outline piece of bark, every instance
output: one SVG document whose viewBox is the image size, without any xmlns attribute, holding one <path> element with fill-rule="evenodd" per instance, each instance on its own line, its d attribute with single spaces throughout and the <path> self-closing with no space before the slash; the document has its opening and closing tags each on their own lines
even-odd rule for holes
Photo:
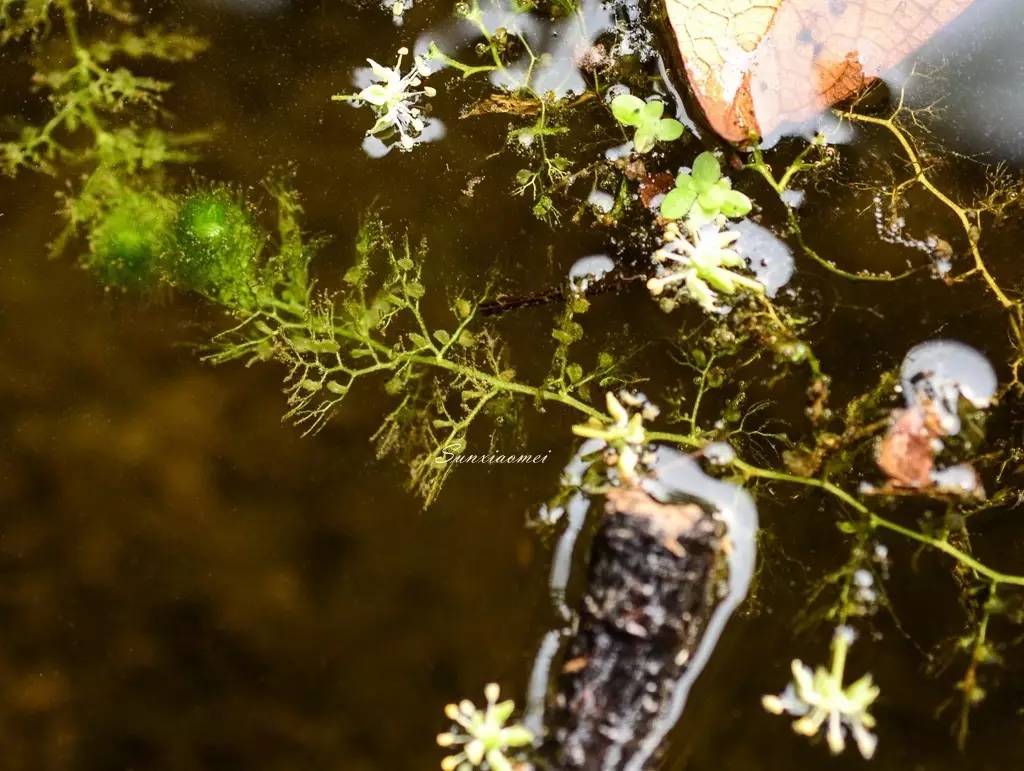
<svg viewBox="0 0 1024 771">
<path fill-rule="evenodd" d="M 650 768 L 648 739 L 655 734 L 706 628 L 707 622 L 724 588 L 722 581 L 727 542 L 722 524 L 697 504 L 662 504 L 638 488 L 612 490 L 607 496 L 606 513 L 591 546 L 587 585 L 577 630 L 569 643 L 547 714 L 548 737 L 543 753 L 551 768 L 563 771 L 619 771 L 626 768 Z"/>
</svg>

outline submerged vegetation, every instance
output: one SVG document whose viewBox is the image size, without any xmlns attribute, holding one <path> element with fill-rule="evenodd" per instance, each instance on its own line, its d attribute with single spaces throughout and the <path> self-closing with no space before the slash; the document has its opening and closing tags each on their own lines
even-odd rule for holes
<svg viewBox="0 0 1024 771">
<path fill-rule="evenodd" d="M 961 594 L 968 629 L 955 646 L 966 667 L 959 683 L 958 739 L 966 742 L 969 710 L 984 699 L 983 672 L 1000 661 L 990 622 L 997 617 L 1017 625 L 1024 574 L 1004 572 L 975 555 L 971 534 L 976 513 L 1016 503 L 1021 448 L 1001 431 L 986 441 L 986 419 L 1019 401 L 1024 344 L 1021 302 L 993 272 L 983 251 L 982 220 L 997 225 L 1020 198 L 1020 182 L 992 173 L 993 188 L 972 205 L 961 205 L 932 180 L 917 137 L 919 116 L 902 106 L 881 116 L 858 104 L 835 117 L 885 132 L 897 147 L 887 163 L 910 174 L 886 189 L 888 210 L 900 211 L 915 187 L 940 203 L 960 229 L 973 266 L 940 274 L 951 287 L 978 279 L 1005 318 L 1017 354 L 1004 365 L 1012 374 L 989 403 L 979 404 L 952 372 L 939 384 L 930 370 L 912 383 L 919 400 L 912 404 L 896 370 L 883 374 L 877 387 L 837 405 L 810 338 L 819 311 L 794 293 L 780 294 L 760 278 L 741 223 L 756 222 L 769 206 L 781 205 L 786 226 L 775 235 L 835 281 L 894 282 L 910 274 L 850 272 L 809 242 L 802 230 L 798 201 L 842 165 L 842 150 L 820 135 L 795 151 L 752 148 L 744 163 L 733 151 L 707 151 L 685 133 L 666 91 L 621 40 L 595 45 L 576 63 L 585 76 L 583 90 L 559 92 L 536 84 L 548 61 L 513 22 L 524 9 L 487 12 L 474 0 L 455 11 L 478 37 L 465 51 L 446 51 L 431 41 L 413 54 L 401 47 L 394 68 L 373 61 L 358 91 L 334 99 L 372 109 L 371 139 L 408 151 L 432 137 L 425 101 L 463 80 L 488 79 L 492 91 L 463 106 L 463 120 L 498 114 L 508 117 L 507 151 L 527 158 L 510 191 L 529 196 L 535 216 L 553 225 L 568 215 L 642 247 L 647 259 L 622 259 L 617 278 L 640 278 L 654 300 L 679 323 L 672 341 L 611 340 L 595 357 L 582 352 L 589 288 L 568 285 L 553 316 L 547 377 L 530 380 L 502 335 L 504 313 L 484 313 L 499 296 L 497 274 L 482 292 L 456 280 L 435 287 L 426 246 L 372 212 L 363 217 L 353 261 L 338 284 L 316 281 L 313 261 L 323 241 L 304 233 L 296 180 L 271 178 L 260 201 L 224 181 L 184 180 L 171 166 L 191 163 L 203 133 L 174 133 L 163 127 L 161 100 L 169 85 L 114 62 L 150 59 L 187 63 L 205 48 L 198 35 L 146 25 L 122 3 L 63 0 L 0 0 L 0 44 L 55 45 L 31 83 L 47 95 L 49 114 L 38 124 L 24 124 L 0 145 L 0 164 L 7 175 L 36 172 L 73 179 L 62 198 L 63 229 L 53 243 L 56 251 L 80 250 L 80 264 L 105 285 L 153 296 L 167 287 L 197 294 L 223 310 L 226 326 L 202 346 L 209 362 L 277 362 L 283 369 L 288 418 L 309 434 L 319 429 L 366 380 L 389 396 L 392 405 L 374 436 L 379 456 L 398 455 L 409 468 L 409 486 L 427 507 L 436 501 L 454 467 L 448 460 L 483 440 L 498 449 L 505 434 L 524 430 L 526 411 L 565 410 L 574 434 L 600 448 L 589 455 L 588 495 L 638 485 L 657 474 L 652 458 L 659 446 L 674 445 L 711 461 L 710 447 L 731 444 L 711 465 L 716 475 L 743 483 L 768 506 L 784 487 L 819 496 L 849 545 L 849 560 L 809 591 L 814 619 L 835 627 L 831 667 L 814 671 L 794 660 L 793 683 L 782 696 L 764 698 L 768 711 L 793 714 L 799 734 L 824 733 L 831 752 L 842 752 L 847 733 L 865 758 L 876 753 L 871 708 L 881 697 L 869 674 L 844 686 L 846 654 L 856 625 L 868 626 L 879 607 L 896 615 L 885 593 L 888 537 L 944 555 Z M 484 711 L 466 701 L 445 711 L 459 728 L 437 739 L 453 751 L 442 767 L 512 769 L 510 754 L 534 742 L 529 730 L 507 723 L 514 707 L 491 685 Z M 688 386 L 647 397 L 634 391 L 645 379 L 624 353 L 656 342 L 669 352 L 660 362 Z M 764 421 L 762 412 L 781 387 L 795 385 L 807 396 L 803 419 Z M 968 467 L 996 486 L 985 499 L 978 485 L 939 484 L 937 458 L 945 470 Z M 93 38 L 82 33 L 82 15 L 111 19 Z M 942 410 L 956 418 L 956 430 L 934 428 Z M 597 124 L 586 143 L 572 138 L 584 123 Z M 575 10 L 555 3 L 552 14 L 571 17 Z"/>
</svg>

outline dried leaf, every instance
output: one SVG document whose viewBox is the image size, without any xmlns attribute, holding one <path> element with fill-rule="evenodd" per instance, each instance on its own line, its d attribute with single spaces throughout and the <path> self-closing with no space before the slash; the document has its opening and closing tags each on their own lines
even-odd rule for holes
<svg viewBox="0 0 1024 771">
<path fill-rule="evenodd" d="M 666 172 L 658 172 L 645 177 L 640 181 L 639 188 L 639 194 L 642 203 L 645 208 L 650 208 L 653 200 L 658 196 L 666 193 L 672 189 L 676 180 L 673 175 Z"/>
<path fill-rule="evenodd" d="M 924 409 L 915 406 L 904 410 L 899 410 L 894 413 L 895 420 L 880 443 L 876 458 L 878 466 L 886 475 L 890 484 L 898 487 L 927 488 L 932 484 L 935 450 L 934 444 L 937 434 L 930 428 Z"/>
<path fill-rule="evenodd" d="M 973 0 L 666 0 L 668 16 L 689 81 L 711 127 L 726 140 L 741 142 L 753 136 L 767 136 L 784 124 L 804 122 L 828 107 L 856 95 L 879 76 L 906 58 L 972 4 Z"/>
</svg>

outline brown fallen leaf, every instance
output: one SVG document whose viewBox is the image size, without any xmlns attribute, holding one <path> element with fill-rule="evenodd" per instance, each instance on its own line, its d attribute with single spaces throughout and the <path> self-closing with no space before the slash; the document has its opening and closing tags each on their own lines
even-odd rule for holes
<svg viewBox="0 0 1024 771">
<path fill-rule="evenodd" d="M 728 141 L 745 142 L 752 136 L 767 136 L 785 124 L 804 122 L 827 108 L 857 94 L 878 77 L 914 52 L 948 23 L 965 11 L 975 0 L 665 0 L 669 21 L 692 89 L 711 127 Z"/>
<path fill-rule="evenodd" d="M 907 409 L 894 411 L 894 421 L 879 445 L 876 456 L 877 465 L 886 474 L 889 484 L 899 487 L 926 488 L 932 484 L 932 473 L 934 468 L 935 450 L 934 444 L 939 435 L 932 430 L 924 410 L 918 405 Z"/>
<path fill-rule="evenodd" d="M 658 196 L 668 192 L 674 186 L 675 178 L 673 175 L 666 172 L 658 172 L 647 176 L 639 182 L 639 195 L 642 203 L 645 208 L 650 208 L 652 201 Z"/>
</svg>

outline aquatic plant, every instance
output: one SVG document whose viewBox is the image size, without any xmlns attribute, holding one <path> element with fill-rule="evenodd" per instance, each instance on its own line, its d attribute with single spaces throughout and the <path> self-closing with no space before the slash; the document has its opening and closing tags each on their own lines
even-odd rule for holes
<svg viewBox="0 0 1024 771">
<path fill-rule="evenodd" d="M 108 210 L 97 216 L 89 234 L 89 251 L 83 258 L 84 266 L 97 274 L 98 279 L 106 285 L 140 290 L 153 287 L 161 277 L 175 213 L 174 204 L 166 197 L 126 189 Z"/>
<path fill-rule="evenodd" d="M 657 98 L 645 101 L 632 94 L 620 94 L 613 99 L 610 105 L 613 116 L 622 125 L 635 128 L 633 143 L 635 152 L 642 154 L 650 152 L 659 141 L 664 142 L 674 141 L 684 134 L 684 126 L 677 120 L 663 117 L 665 106 L 664 102 Z"/>
<path fill-rule="evenodd" d="M 336 292 L 318 288 L 310 264 L 320 242 L 303 234 L 298 196 L 281 182 L 269 184 L 267 196 L 277 207 L 277 231 L 265 228 L 266 208 L 222 184 L 198 181 L 182 192 L 161 172 L 168 163 L 189 160 L 195 137 L 161 130 L 158 105 L 166 84 L 107 64 L 144 55 L 183 62 L 200 51 L 203 42 L 187 34 L 145 29 L 83 42 L 71 0 L 22 4 L 3 1 L 3 42 L 22 36 L 41 38 L 61 19 L 68 39 L 53 41 L 61 64 L 38 78 L 51 99 L 51 115 L 3 145 L 4 170 L 73 171 L 75 182 L 62 199 L 68 226 L 58 246 L 85 235 L 84 265 L 107 285 L 145 290 L 168 286 L 194 292 L 223 309 L 227 328 L 205 346 L 208 361 L 276 362 L 283 366 L 289 418 L 310 433 L 322 427 L 358 383 L 373 379 L 394 402 L 374 436 L 379 454 L 399 454 L 409 465 L 410 486 L 428 506 L 436 500 L 453 466 L 446 461 L 482 438 L 495 443 L 497 426 L 518 431 L 522 405 L 566 407 L 577 421 L 575 435 L 604 442 L 594 491 L 643 480 L 649 445 L 661 442 L 701 452 L 713 442 L 729 441 L 737 452 L 715 450 L 716 473 L 742 483 L 768 501 L 783 484 L 832 502 L 836 521 L 851 550 L 845 565 L 815 583 L 833 602 L 825 616 L 838 625 L 887 605 L 874 557 L 888 534 L 952 559 L 968 625 L 956 649 L 968 665 L 957 686 L 964 698 L 958 724 L 965 733 L 970 708 L 984 698 L 983 667 L 996 661 L 989 618 L 1007 614 L 1004 598 L 1024 585 L 1024 576 L 1000 571 L 975 556 L 967 524 L 983 506 L 1014 500 L 1014 488 L 1002 482 L 988 503 L 948 499 L 940 489 L 899 490 L 943 504 L 942 512 L 907 523 L 890 490 L 861 487 L 865 451 L 891 427 L 893 376 L 846 405 L 830 404 L 828 380 L 803 335 L 813 318 L 783 298 L 776 307 L 750 275 L 728 220 L 749 214 L 753 202 L 733 187 L 713 153 L 701 153 L 666 192 L 659 211 L 669 223 L 646 280 L 650 291 L 669 305 L 691 298 L 708 311 L 736 302 L 730 316 L 703 315 L 695 325 L 683 322 L 663 361 L 692 378 L 657 400 L 667 408 L 660 414 L 622 388 L 643 376 L 626 370 L 628 356 L 653 341 L 629 339 L 622 353 L 603 350 L 589 362 L 575 346 L 587 333 L 579 319 L 590 304 L 578 291 L 561 293 L 565 306 L 553 321 L 551 366 L 542 380 L 531 382 L 518 372 L 496 318 L 483 318 L 492 289 L 460 289 L 446 276 L 447 303 L 432 302 L 425 245 L 390 233 L 378 216 L 368 216 L 362 224 L 353 262 Z M 537 57 L 515 29 L 488 29 L 475 2 L 461 13 L 481 33 L 476 61 L 463 63 L 432 45 L 426 57 L 461 77 L 494 76 L 496 92 L 466 107 L 464 114 L 506 113 L 514 123 L 503 142 L 531 164 L 516 175 L 514 191 L 532 197 L 535 214 L 552 223 L 559 218 L 555 197 L 582 179 L 614 191 L 612 208 L 598 220 L 611 227 L 655 185 L 649 158 L 585 158 L 555 145 L 588 103 L 609 124 L 597 77 L 584 94 L 560 100 L 533 87 Z M 796 715 L 805 734 L 822 729 L 834 750 L 849 732 L 865 756 L 874 748 L 869 709 L 878 691 L 865 679 L 843 688 L 846 642 L 836 635 L 831 672 L 794 663 L 792 691 L 765 704 Z M 1018 304 L 988 269 L 979 246 L 981 214 L 1001 211 L 996 197 L 968 206 L 957 203 L 932 182 L 908 129 L 899 119 L 849 112 L 843 118 L 883 129 L 900 147 L 913 175 L 890 191 L 894 200 L 916 185 L 956 216 L 974 259 L 974 267 L 951 280 L 979 277 L 1008 316 L 1022 351 Z M 421 57 L 403 74 L 403 48 L 393 69 L 370 63 L 376 82 L 338 100 L 369 105 L 378 119 L 370 134 L 394 133 L 405 150 L 423 130 L 422 100 L 433 95 Z M 839 155 L 820 138 L 801 149 L 778 176 L 756 146 L 746 167 L 772 188 L 785 205 L 790 237 L 816 262 L 841 278 L 889 282 L 899 276 L 850 273 L 816 252 L 802 237 L 793 184 L 801 174 L 824 174 Z M 462 754 L 450 763 L 497 767 L 508 760 L 496 690 L 486 710 L 459 711 L 470 725 L 489 726 L 487 734 L 451 733 Z M 806 371 L 807 425 L 764 426 L 757 416 L 776 382 Z M 613 117 L 636 129 L 636 150 L 675 132 L 661 107 L 612 100 Z M 1020 457 L 1008 441 L 978 460 L 990 477 L 999 479 Z M 132 25 L 118 7 L 100 2 L 96 10 Z M 597 389 L 607 391 L 603 409 L 591 403 Z M 600 141 L 622 141 L 615 125 Z"/>
<path fill-rule="evenodd" d="M 832 642 L 832 661 L 829 669 L 818 667 L 813 671 L 798 660 L 792 661 L 793 680 L 782 694 L 764 696 L 761 702 L 767 711 L 779 715 L 786 713 L 799 717 L 793 724 L 794 731 L 811 738 L 824 728 L 827 743 L 832 754 L 840 754 L 845 749 L 847 732 L 853 739 L 858 750 L 865 759 L 873 757 L 878 739 L 869 731 L 875 726 L 875 720 L 868 711 L 881 692 L 868 673 L 848 686 L 844 686 L 847 652 L 855 637 L 851 627 L 841 626 L 836 629 Z"/>
<path fill-rule="evenodd" d="M 640 468 L 645 464 L 648 441 L 644 426 L 644 420 L 654 420 L 660 411 L 644 399 L 622 391 L 618 398 L 611 392 L 606 392 L 607 415 L 600 418 L 592 418 L 586 423 L 573 426 L 573 433 L 579 437 L 602 440 L 608 447 L 605 457 L 607 465 L 615 468 L 621 481 L 627 484 L 635 483 L 639 477 Z M 623 402 L 635 409 L 632 413 L 624 406 Z"/>
<path fill-rule="evenodd" d="M 752 203 L 748 197 L 739 191 L 733 190 L 731 180 L 722 174 L 718 159 L 711 152 L 703 152 L 695 159 L 692 169 L 683 171 L 677 176 L 674 188 L 667 193 L 660 206 L 660 213 L 664 218 L 672 220 L 684 218 L 696 226 L 715 221 L 721 217 L 736 218 L 746 216 L 752 210 Z"/>
<path fill-rule="evenodd" d="M 174 238 L 166 262 L 166 278 L 172 285 L 220 297 L 224 301 L 242 303 L 256 280 L 255 272 L 263 240 L 243 202 L 224 187 L 196 190 L 180 201 L 174 227 Z"/>
<path fill-rule="evenodd" d="M 534 740 L 533 733 L 519 724 L 507 724 L 516 708 L 512 699 L 499 702 L 500 688 L 495 682 L 485 686 L 486 706 L 480 710 L 470 701 L 464 700 L 458 704 L 450 704 L 445 707 L 444 713 L 455 725 L 452 730 L 438 735 L 437 742 L 440 747 L 459 751 L 442 759 L 441 768 L 445 771 L 467 771 L 473 767 L 492 771 L 512 771 L 513 764 L 509 757 L 516 751 L 531 745 Z"/>
<path fill-rule="evenodd" d="M 137 32 L 133 27 L 138 21 L 129 4 L 104 0 L 90 4 L 87 11 L 104 16 L 126 28 L 119 36 L 104 36 L 89 40 L 79 29 L 79 11 L 75 0 L 41 0 L 25 3 L 14 0 L 0 0 L 0 45 L 28 36 L 37 41 L 50 36 L 59 18 L 67 34 L 54 49 L 58 54 L 46 60 L 32 78 L 35 87 L 47 94 L 50 116 L 39 125 L 21 124 L 17 137 L 0 143 L 0 170 L 11 176 L 23 169 L 55 174 L 59 163 L 85 164 L 92 163 L 129 172 L 149 171 L 165 163 L 190 161 L 193 157 L 188 147 L 205 138 L 200 134 L 174 134 L 152 124 L 163 94 L 169 87 L 169 82 L 138 74 L 124 66 L 108 66 L 114 60 L 149 58 L 169 62 L 189 62 L 205 49 L 206 41 L 195 34 L 152 27 Z"/>
<path fill-rule="evenodd" d="M 689 296 L 708 312 L 720 311 L 719 294 L 731 296 L 741 289 L 763 295 L 764 287 L 760 282 L 736 271 L 747 266 L 746 260 L 733 248 L 740 235 L 735 231 L 721 230 L 714 224 L 698 225 L 689 219 L 681 229 L 676 223 L 669 223 L 663 231 L 663 244 L 651 258 L 658 267 L 658 274 L 647 281 L 647 287 L 653 297 L 659 298 L 663 308 L 671 312 L 681 295 Z"/>
<path fill-rule="evenodd" d="M 374 81 L 355 94 L 334 94 L 332 101 L 348 102 L 357 107 L 364 105 L 369 106 L 376 116 L 376 122 L 366 133 L 385 139 L 397 134 L 397 143 L 402 150 L 411 150 L 420 138 L 426 126 L 423 110 L 419 105 L 424 97 L 429 98 L 437 94 L 435 87 L 423 85 L 423 79 L 430 74 L 425 57 L 415 56 L 409 72 L 402 73 L 403 58 L 409 55 L 409 50 L 405 46 L 398 49 L 396 65 L 387 68 L 372 59 L 367 60 Z"/>
</svg>

